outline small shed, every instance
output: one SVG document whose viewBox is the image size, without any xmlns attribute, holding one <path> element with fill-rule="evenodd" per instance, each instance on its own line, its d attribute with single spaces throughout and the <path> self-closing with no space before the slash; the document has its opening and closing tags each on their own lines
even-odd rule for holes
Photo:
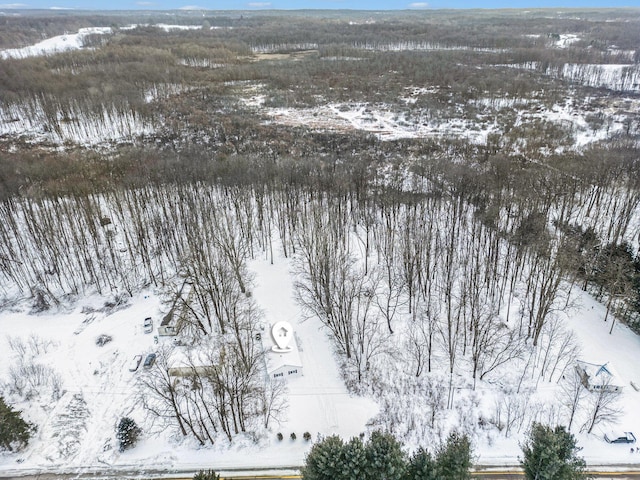
<svg viewBox="0 0 640 480">
<path fill-rule="evenodd" d="M 609 363 L 600 364 L 587 362 L 579 360 L 576 363 L 576 370 L 580 377 L 582 385 L 590 391 L 598 391 L 602 390 L 614 392 L 620 392 L 623 388 L 618 384 L 618 379 Z"/>
<path fill-rule="evenodd" d="M 185 378 L 197 376 L 204 376 L 216 374 L 217 366 L 213 364 L 209 358 L 201 352 L 192 350 L 186 351 L 181 349 L 173 351 L 167 362 L 167 369 L 169 377 Z"/>
</svg>

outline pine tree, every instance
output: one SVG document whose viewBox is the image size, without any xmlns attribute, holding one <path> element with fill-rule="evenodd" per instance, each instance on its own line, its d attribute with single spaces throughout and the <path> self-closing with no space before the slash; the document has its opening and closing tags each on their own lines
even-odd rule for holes
<svg viewBox="0 0 640 480">
<path fill-rule="evenodd" d="M 447 440 L 438 451 L 435 458 L 422 447 L 407 460 L 400 443 L 393 435 L 375 431 L 365 445 L 360 438 L 355 437 L 345 444 L 339 436 L 332 436 L 324 439 L 314 445 L 306 458 L 302 472 L 303 480 L 465 480 L 470 478 L 471 456 L 471 446 L 467 437 L 456 433 L 451 434 Z"/>
<path fill-rule="evenodd" d="M 206 471 L 202 470 L 200 471 L 194 475 L 193 480 L 220 480 L 220 475 L 211 470 Z"/>
<path fill-rule="evenodd" d="M 533 423 L 526 442 L 521 447 L 525 456 L 521 463 L 527 480 L 573 480 L 585 478 L 584 470 L 586 465 L 583 459 L 577 456 L 578 449 L 575 439 L 572 434 L 566 431 L 564 427 L 559 426 L 554 429 L 537 423 Z"/>
<path fill-rule="evenodd" d="M 344 445 L 343 439 L 336 435 L 325 438 L 313 445 L 306 457 L 305 464 L 301 472 L 304 480 L 341 480 L 345 478 L 340 459 L 343 459 Z"/>
<path fill-rule="evenodd" d="M 465 480 L 471 478 L 470 469 L 472 465 L 471 460 L 471 445 L 467 435 L 461 435 L 456 432 L 452 432 L 445 443 L 438 449 L 436 457 L 436 478 L 451 480 Z"/>
<path fill-rule="evenodd" d="M 365 447 L 359 437 L 354 437 L 342 447 L 342 454 L 340 459 L 341 469 L 344 474 L 342 478 L 345 480 L 361 480 L 365 478 L 366 464 L 366 456 Z"/>
<path fill-rule="evenodd" d="M 375 431 L 371 436 L 365 447 L 366 461 L 366 478 L 369 480 L 401 480 L 404 476 L 406 465 L 405 455 L 400 444 L 392 434 Z"/>
<path fill-rule="evenodd" d="M 23 449 L 28 443 L 34 428 L 31 424 L 23 420 L 19 411 L 15 411 L 11 406 L 5 403 L 4 398 L 0 396 L 0 450 L 7 450 L 11 451 Z"/>
<path fill-rule="evenodd" d="M 119 443 L 119 451 L 122 452 L 127 449 L 133 447 L 136 443 L 141 432 L 141 429 L 137 425 L 134 420 L 128 417 L 122 417 L 117 428 L 116 437 Z"/>
<path fill-rule="evenodd" d="M 435 460 L 429 452 L 421 447 L 410 457 L 407 467 L 405 478 L 407 480 L 439 480 L 437 474 L 436 469 L 437 465 Z"/>
</svg>

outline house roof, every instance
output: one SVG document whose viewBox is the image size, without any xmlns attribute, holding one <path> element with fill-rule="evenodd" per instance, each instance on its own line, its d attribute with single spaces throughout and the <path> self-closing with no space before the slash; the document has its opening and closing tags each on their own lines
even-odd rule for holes
<svg viewBox="0 0 640 480">
<path fill-rule="evenodd" d="M 263 337 L 263 342 L 265 349 L 265 359 L 266 357 L 267 370 L 270 374 L 283 367 L 292 367 L 299 368 L 303 366 L 300 355 L 295 334 L 294 333 L 288 343 L 289 351 L 275 351 L 271 348 L 277 346 L 269 334 Z"/>
<path fill-rule="evenodd" d="M 602 381 L 608 381 L 613 380 L 616 376 L 614 371 L 608 362 L 603 364 L 599 364 L 582 361 L 578 359 L 577 363 L 589 378 L 594 379 L 598 379 Z"/>
<path fill-rule="evenodd" d="M 174 311 L 173 308 L 171 308 L 168 313 L 164 316 L 161 322 L 160 326 L 166 326 L 168 325 L 172 322 L 173 318 Z"/>
<path fill-rule="evenodd" d="M 170 370 L 175 369 L 176 371 L 181 369 L 186 370 L 194 368 L 198 371 L 198 369 L 214 367 L 210 358 L 203 351 L 190 348 L 175 348 L 168 359 L 167 363 Z"/>
</svg>

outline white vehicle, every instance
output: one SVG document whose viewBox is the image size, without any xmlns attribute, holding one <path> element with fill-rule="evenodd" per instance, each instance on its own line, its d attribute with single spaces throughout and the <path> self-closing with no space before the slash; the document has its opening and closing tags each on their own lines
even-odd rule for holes
<svg viewBox="0 0 640 480">
<path fill-rule="evenodd" d="M 129 371 L 134 372 L 137 370 L 142 360 L 142 355 L 136 355 L 134 357 L 129 365 Z"/>
</svg>

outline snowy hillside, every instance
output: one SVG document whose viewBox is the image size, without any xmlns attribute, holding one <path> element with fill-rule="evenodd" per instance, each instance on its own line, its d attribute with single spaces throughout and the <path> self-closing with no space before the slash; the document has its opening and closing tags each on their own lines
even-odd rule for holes
<svg viewBox="0 0 640 480">
<path fill-rule="evenodd" d="M 111 27 L 91 27 L 81 29 L 76 33 L 65 34 L 49 38 L 30 46 L 14 49 L 8 49 L 0 51 L 0 58 L 6 59 L 11 58 L 19 59 L 32 56 L 49 55 L 77 49 L 83 48 L 85 39 L 89 35 L 103 35 L 112 33 Z"/>
</svg>

